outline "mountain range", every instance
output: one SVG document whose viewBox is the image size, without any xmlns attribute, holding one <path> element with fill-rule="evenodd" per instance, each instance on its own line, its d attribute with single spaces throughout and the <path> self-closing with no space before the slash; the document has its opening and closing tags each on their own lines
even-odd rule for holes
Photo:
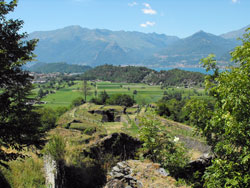
<svg viewBox="0 0 250 188">
<path fill-rule="evenodd" d="M 195 67 L 199 66 L 198 62 L 204 57 L 211 53 L 215 53 L 221 64 L 226 65 L 230 58 L 229 53 L 232 49 L 240 43 L 235 39 L 240 37 L 248 26 L 239 30 L 231 32 L 218 36 L 202 31 L 197 32 L 189 37 L 181 39 L 175 36 L 168 36 L 164 34 L 121 31 L 112 31 L 104 29 L 89 29 L 78 26 L 70 26 L 64 28 L 51 31 L 39 31 L 31 33 L 30 34 L 28 39 L 40 39 L 35 51 L 38 61 L 47 63 L 56 62 L 66 62 L 70 64 L 77 64 L 95 66 L 106 64 L 121 65 L 140 65 L 152 67 Z"/>
</svg>

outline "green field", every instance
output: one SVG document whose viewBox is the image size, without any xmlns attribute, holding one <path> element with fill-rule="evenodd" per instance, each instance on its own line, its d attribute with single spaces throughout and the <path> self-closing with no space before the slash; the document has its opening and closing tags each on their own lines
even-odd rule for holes
<svg viewBox="0 0 250 188">
<path fill-rule="evenodd" d="M 147 104 L 155 102 L 162 98 L 164 91 L 169 90 L 167 91 L 174 92 L 182 92 L 184 96 L 194 92 L 194 89 L 182 88 L 167 88 L 161 89 L 161 86 L 152 86 L 145 84 L 122 83 L 100 82 L 96 82 L 96 87 L 91 85 L 91 95 L 87 96 L 87 101 L 94 97 L 95 90 L 97 90 L 97 94 L 105 90 L 109 95 L 118 94 L 127 94 L 133 96 L 137 103 L 138 104 Z M 56 108 L 61 106 L 66 107 L 70 106 L 72 100 L 80 96 L 83 96 L 81 89 L 82 81 L 75 81 L 76 84 L 70 87 L 66 86 L 64 88 L 57 90 L 54 94 L 49 94 L 41 99 L 43 101 L 47 103 L 43 106 L 54 108 Z M 199 93 L 204 94 L 204 89 L 195 89 Z M 138 94 L 133 95 L 134 90 L 136 90 Z M 38 92 L 38 88 L 33 91 Z M 91 82 L 88 83 L 91 84 Z"/>
</svg>

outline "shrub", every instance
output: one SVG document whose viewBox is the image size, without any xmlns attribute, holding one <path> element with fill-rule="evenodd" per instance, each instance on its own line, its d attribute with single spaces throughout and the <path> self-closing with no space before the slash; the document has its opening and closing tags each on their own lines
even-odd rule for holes
<svg viewBox="0 0 250 188">
<path fill-rule="evenodd" d="M 64 137 L 59 136 L 55 135 L 57 136 L 53 136 L 45 146 L 43 152 L 44 150 L 44 154 L 49 155 L 56 161 L 58 161 L 63 160 L 65 153 L 66 144 L 63 138 Z"/>
<path fill-rule="evenodd" d="M 57 115 L 55 111 L 51 108 L 45 107 L 47 108 L 42 108 L 37 111 L 40 115 L 40 120 L 44 130 L 48 130 L 55 127 L 57 119 Z"/>
<path fill-rule="evenodd" d="M 43 171 L 43 163 L 41 159 L 36 158 L 36 159 L 31 158 L 27 158 L 24 160 L 20 160 L 12 161 L 8 163 L 9 167 L 9 169 L 4 168 L 2 171 L 9 184 L 14 188 L 42 188 L 46 188 L 45 183 L 45 179 L 42 169 Z"/>
<path fill-rule="evenodd" d="M 177 174 L 180 169 L 186 165 L 189 160 L 189 158 L 186 153 L 184 148 L 178 141 L 177 137 L 173 138 L 153 115 L 148 116 L 146 117 L 141 117 L 139 127 L 140 125 L 139 134 L 140 140 L 144 142 L 141 152 L 140 156 L 144 158 L 145 157 L 150 159 L 154 162 L 160 163 L 162 167 L 166 168 L 169 172 L 173 175 Z M 151 114 L 154 112 L 150 112 Z"/>
<path fill-rule="evenodd" d="M 135 102 L 133 98 L 129 95 L 125 94 L 116 94 L 114 95 L 110 97 L 112 98 L 108 99 L 107 103 L 111 105 L 117 105 L 129 107 L 133 106 L 133 105 Z"/>
<path fill-rule="evenodd" d="M 84 101 L 83 97 L 78 97 L 74 99 L 71 104 L 72 107 L 76 107 L 81 105 L 85 103 L 85 99 Z"/>
</svg>

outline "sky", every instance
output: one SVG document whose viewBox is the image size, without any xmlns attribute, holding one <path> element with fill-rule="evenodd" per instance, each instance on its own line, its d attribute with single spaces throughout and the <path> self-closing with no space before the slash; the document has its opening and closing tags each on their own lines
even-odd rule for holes
<svg viewBox="0 0 250 188">
<path fill-rule="evenodd" d="M 44 31 L 53 30 L 73 25 L 79 25 L 82 27 L 92 29 L 107 29 L 115 31 L 123 30 L 128 31 L 137 31 L 147 33 L 155 32 L 161 34 L 176 36 L 182 38 L 187 37 L 201 30 L 218 35 L 231 31 L 237 30 L 250 24 L 250 0 L 19 0 L 18 5 L 14 12 L 7 16 L 11 18 L 24 20 L 24 25 L 22 31 L 30 33 L 34 31 Z"/>
</svg>

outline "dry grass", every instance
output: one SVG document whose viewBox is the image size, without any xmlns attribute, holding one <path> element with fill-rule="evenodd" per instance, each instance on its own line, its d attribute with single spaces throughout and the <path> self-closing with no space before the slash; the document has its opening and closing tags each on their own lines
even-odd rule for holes
<svg viewBox="0 0 250 188">
<path fill-rule="evenodd" d="M 123 127 L 124 127 L 122 122 L 106 122 L 108 123 L 104 123 L 103 125 L 105 129 L 106 129 L 108 134 L 111 134 L 117 132 L 123 132 Z"/>
<path fill-rule="evenodd" d="M 161 174 L 156 170 L 160 168 L 160 165 L 156 163 L 151 163 L 153 162 L 149 161 L 146 160 L 142 162 L 137 160 L 130 160 L 129 159 L 128 164 L 133 170 L 131 175 L 141 182 L 142 182 L 143 186 L 149 188 L 173 188 L 177 187 L 184 188 L 190 187 L 185 185 L 179 186 L 176 185 L 177 183 L 175 179 L 169 176 L 166 177 L 161 175 Z"/>
<path fill-rule="evenodd" d="M 197 150 L 193 149 L 188 152 L 191 160 L 195 160 L 199 158 L 199 156 L 200 158 L 203 153 Z"/>
</svg>

